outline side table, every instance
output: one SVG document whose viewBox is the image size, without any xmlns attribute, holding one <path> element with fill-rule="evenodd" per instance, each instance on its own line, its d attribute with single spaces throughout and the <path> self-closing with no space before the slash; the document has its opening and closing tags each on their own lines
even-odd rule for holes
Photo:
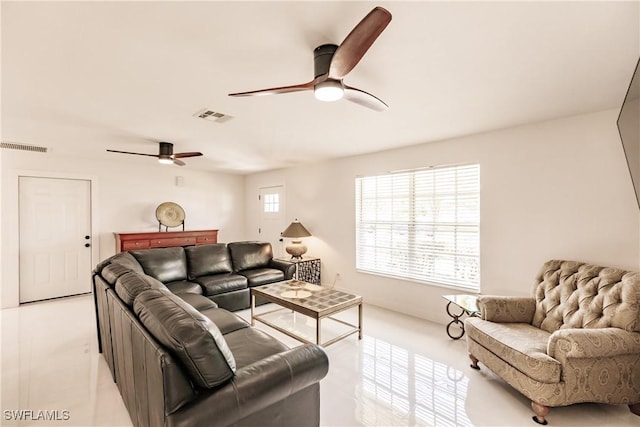
<svg viewBox="0 0 640 427">
<path fill-rule="evenodd" d="M 293 259 L 289 257 L 282 257 L 277 259 L 295 263 L 296 265 L 296 271 L 294 277 L 295 279 L 318 285 L 321 285 L 321 259 L 317 257 L 305 257 L 298 259 Z"/>
<path fill-rule="evenodd" d="M 465 315 L 479 317 L 480 315 L 480 311 L 477 306 L 477 295 L 462 294 L 464 295 L 442 295 L 443 298 L 448 301 L 446 308 L 447 313 L 453 320 L 447 324 L 446 331 L 449 337 L 455 340 L 460 339 L 465 333 L 463 321 L 459 319 Z M 455 335 L 451 333 L 451 328 L 454 324 L 460 328 L 459 332 Z M 457 314 L 451 312 L 451 305 L 457 306 L 461 311 Z"/>
</svg>

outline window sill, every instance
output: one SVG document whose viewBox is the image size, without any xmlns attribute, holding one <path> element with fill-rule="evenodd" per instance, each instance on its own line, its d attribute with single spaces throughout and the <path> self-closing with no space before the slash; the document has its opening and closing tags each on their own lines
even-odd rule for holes
<svg viewBox="0 0 640 427">
<path fill-rule="evenodd" d="M 388 278 L 396 280 L 417 283 L 419 284 L 448 289 L 464 292 L 470 294 L 481 294 L 480 288 L 474 288 L 451 284 L 439 283 L 438 282 L 426 281 L 410 278 L 388 274 L 373 272 L 367 270 L 355 269 L 359 273 L 382 277 Z"/>
</svg>

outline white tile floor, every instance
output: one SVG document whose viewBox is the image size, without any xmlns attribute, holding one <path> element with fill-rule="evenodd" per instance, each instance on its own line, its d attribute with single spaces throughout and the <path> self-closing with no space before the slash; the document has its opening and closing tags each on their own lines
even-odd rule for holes
<svg viewBox="0 0 640 427">
<path fill-rule="evenodd" d="M 464 340 L 453 341 L 448 338 L 442 326 L 372 306 L 365 306 L 363 341 L 352 336 L 326 348 L 330 361 L 329 375 L 321 382 L 321 425 L 327 426 L 534 426 L 528 401 L 486 369 L 478 372 L 469 368 Z M 2 310 L 2 354 L 1 425 L 38 426 L 131 426 L 131 422 L 104 360 L 97 352 L 92 296 L 81 296 Z M 548 418 L 551 426 L 640 426 L 640 419 L 629 412 L 626 406 L 581 404 L 552 410 Z M 58 411 L 55 415 L 68 420 L 19 422 L 9 421 L 11 410 L 33 410 L 33 417 L 40 410 Z M 313 322 L 297 314 L 294 320 L 290 313 L 275 316 L 313 337 Z M 325 320 L 323 338 L 329 339 L 339 324 Z M 292 346 L 298 344 L 290 338 L 258 325 Z M 356 309 L 342 314 L 343 319 L 355 322 Z M 248 319 L 249 313 L 246 309 L 241 315 Z"/>
</svg>

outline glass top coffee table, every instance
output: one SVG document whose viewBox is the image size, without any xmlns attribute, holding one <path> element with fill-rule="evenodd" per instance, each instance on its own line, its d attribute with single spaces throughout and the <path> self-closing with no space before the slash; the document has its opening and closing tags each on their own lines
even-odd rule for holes
<svg viewBox="0 0 640 427">
<path fill-rule="evenodd" d="M 297 280 L 290 280 L 251 288 L 251 324 L 255 325 L 256 320 L 291 337 L 305 343 L 314 343 L 325 347 L 351 335 L 357 333 L 359 339 L 362 339 L 362 297 L 327 287 L 320 286 Z M 312 342 L 292 331 L 283 328 L 266 319 L 266 315 L 288 309 L 312 318 L 316 320 L 316 341 Z M 326 318 L 338 322 L 349 327 L 347 331 L 325 342 L 321 342 L 321 321 Z M 333 317 L 331 315 L 356 307 L 358 308 L 358 324 L 355 325 Z M 255 300 L 257 296 L 282 307 L 260 314 L 255 314 Z"/>
</svg>

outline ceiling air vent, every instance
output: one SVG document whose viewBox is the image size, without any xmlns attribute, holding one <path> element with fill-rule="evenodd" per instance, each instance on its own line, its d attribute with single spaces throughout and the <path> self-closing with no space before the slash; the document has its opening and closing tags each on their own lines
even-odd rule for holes
<svg viewBox="0 0 640 427">
<path fill-rule="evenodd" d="M 0 142 L 0 148 L 5 149 L 10 149 L 26 151 L 39 152 L 46 153 L 48 149 L 45 147 L 30 145 L 18 143 L 10 142 Z"/>
<path fill-rule="evenodd" d="M 218 112 L 208 109 L 204 109 L 194 114 L 194 117 L 200 118 L 206 120 L 214 122 L 223 122 L 231 118 L 231 116 Z"/>
</svg>

